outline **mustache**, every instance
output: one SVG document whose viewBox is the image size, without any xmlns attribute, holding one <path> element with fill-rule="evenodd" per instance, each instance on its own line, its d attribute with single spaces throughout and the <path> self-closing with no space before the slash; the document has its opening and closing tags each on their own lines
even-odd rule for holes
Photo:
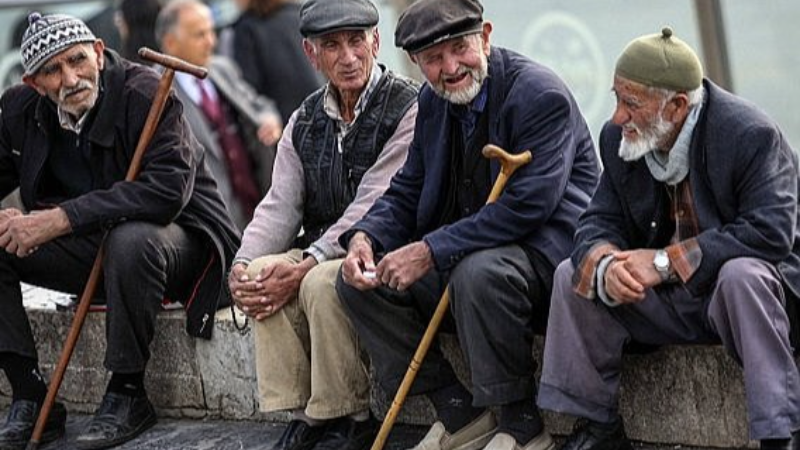
<svg viewBox="0 0 800 450">
<path fill-rule="evenodd" d="M 66 100 L 70 96 L 84 90 L 91 89 L 94 87 L 94 84 L 88 80 L 82 79 L 77 82 L 75 86 L 67 87 L 62 87 L 59 91 L 59 100 L 62 102 Z"/>
</svg>

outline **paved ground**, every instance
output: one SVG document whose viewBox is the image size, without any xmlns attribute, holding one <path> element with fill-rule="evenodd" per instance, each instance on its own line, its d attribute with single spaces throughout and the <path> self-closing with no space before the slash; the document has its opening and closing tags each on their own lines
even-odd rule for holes
<svg viewBox="0 0 800 450">
<path fill-rule="evenodd" d="M 162 419 L 157 425 L 143 434 L 138 439 L 116 448 L 122 450 L 268 450 L 279 437 L 285 424 L 243 421 L 181 420 Z M 401 450 L 412 447 L 427 430 L 422 427 L 400 425 L 394 430 L 386 450 Z M 68 419 L 66 436 L 58 441 L 39 447 L 40 450 L 74 450 L 75 446 L 72 443 L 89 419 L 89 415 Z M 0 417 L 5 417 L 4 411 Z"/>
<path fill-rule="evenodd" d="M 285 424 L 242 421 L 178 420 L 162 419 L 158 424 L 135 440 L 117 448 L 121 450 L 269 450 L 280 434 Z M 424 434 L 428 428 L 419 426 L 398 425 L 394 429 L 385 450 L 403 450 L 413 447 Z M 72 443 L 88 420 L 88 416 L 71 417 L 68 422 L 66 437 L 60 440 L 38 448 L 42 450 L 74 450 Z M 689 447 L 673 446 L 655 446 L 647 444 L 635 443 L 635 450 L 704 450 Z M 1 412 L 1 417 L 5 417 L 5 412 Z"/>
</svg>

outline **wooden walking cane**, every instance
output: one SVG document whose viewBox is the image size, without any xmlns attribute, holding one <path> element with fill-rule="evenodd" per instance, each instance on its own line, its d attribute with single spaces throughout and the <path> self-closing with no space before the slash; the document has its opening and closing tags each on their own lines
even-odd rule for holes
<svg viewBox="0 0 800 450">
<path fill-rule="evenodd" d="M 40 412 L 31 438 L 25 450 L 33 450 L 37 449 L 48 418 L 83 326 L 93 297 L 100 279 L 104 254 L 104 244 L 109 233 L 107 229 L 102 239 L 88 279 L 85 286 L 78 304 L 70 330 L 59 360 L 48 387 L 48 391 Z M 171 56 L 165 55 L 143 47 L 138 52 L 142 58 L 156 63 L 165 67 L 158 85 L 155 97 L 151 106 L 125 178 L 127 182 L 135 180 L 139 172 L 144 154 L 154 134 L 160 120 L 165 104 L 170 92 L 175 71 L 183 71 L 202 79 L 207 76 L 207 70 Z"/>
<path fill-rule="evenodd" d="M 427 353 L 435 335 L 449 307 L 449 286 L 442 296 L 409 366 L 373 444 L 370 450 L 382 450 L 413 383 L 417 373 Z M 516 170 L 532 160 L 531 152 L 527 150 L 519 154 L 511 155 L 496 145 L 488 144 L 481 150 L 484 156 L 491 159 L 498 159 L 501 166 L 501 169 L 490 193 L 487 204 L 492 203 L 498 199 L 508 180 Z"/>
</svg>

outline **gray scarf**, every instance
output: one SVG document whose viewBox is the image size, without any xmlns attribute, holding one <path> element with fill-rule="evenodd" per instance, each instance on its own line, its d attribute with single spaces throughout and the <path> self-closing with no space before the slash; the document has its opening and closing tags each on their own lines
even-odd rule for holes
<svg viewBox="0 0 800 450">
<path fill-rule="evenodd" d="M 702 101 L 691 109 L 687 118 L 672 148 L 667 152 L 663 152 L 656 149 L 646 154 L 645 159 L 652 176 L 659 181 L 674 186 L 681 182 L 686 176 L 689 170 L 689 165 L 688 156 L 693 132 L 697 124 L 702 106 Z"/>
</svg>

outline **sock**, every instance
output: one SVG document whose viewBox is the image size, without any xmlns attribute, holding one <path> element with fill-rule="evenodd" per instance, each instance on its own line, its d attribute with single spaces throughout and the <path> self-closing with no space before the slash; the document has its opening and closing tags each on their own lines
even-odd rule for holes
<svg viewBox="0 0 800 450">
<path fill-rule="evenodd" d="M 501 406 L 499 420 L 498 431 L 509 434 L 514 437 L 518 444 L 523 446 L 543 431 L 543 423 L 541 417 L 533 399 L 526 399 L 524 400 L 515 402 Z"/>
<path fill-rule="evenodd" d="M 312 427 L 317 427 L 323 425 L 327 421 L 311 418 L 305 413 L 303 409 L 297 409 L 291 411 L 292 420 L 299 420 L 304 422 Z"/>
<path fill-rule="evenodd" d="M 446 430 L 452 434 L 459 430 L 483 413 L 484 409 L 472 407 L 472 402 L 473 398 L 470 392 L 459 382 L 458 382 L 428 393 L 427 395 L 432 402 L 436 411 L 438 418 L 443 424 Z"/>
<path fill-rule="evenodd" d="M 359 411 L 357 412 L 349 415 L 348 417 L 352 419 L 353 421 L 358 422 L 363 422 L 367 421 L 370 417 L 370 412 L 368 409 L 366 410 Z"/>
<path fill-rule="evenodd" d="M 106 393 L 116 393 L 132 397 L 144 397 L 146 393 L 144 386 L 144 372 L 138 372 L 134 373 L 113 373 L 107 387 Z"/>
<path fill-rule="evenodd" d="M 0 354 L 0 365 L 4 370 L 11 386 L 12 390 L 12 400 L 29 400 L 41 404 L 46 396 L 47 392 L 47 385 L 39 370 L 37 360 L 32 358 L 13 353 L 4 352 Z"/>
</svg>

